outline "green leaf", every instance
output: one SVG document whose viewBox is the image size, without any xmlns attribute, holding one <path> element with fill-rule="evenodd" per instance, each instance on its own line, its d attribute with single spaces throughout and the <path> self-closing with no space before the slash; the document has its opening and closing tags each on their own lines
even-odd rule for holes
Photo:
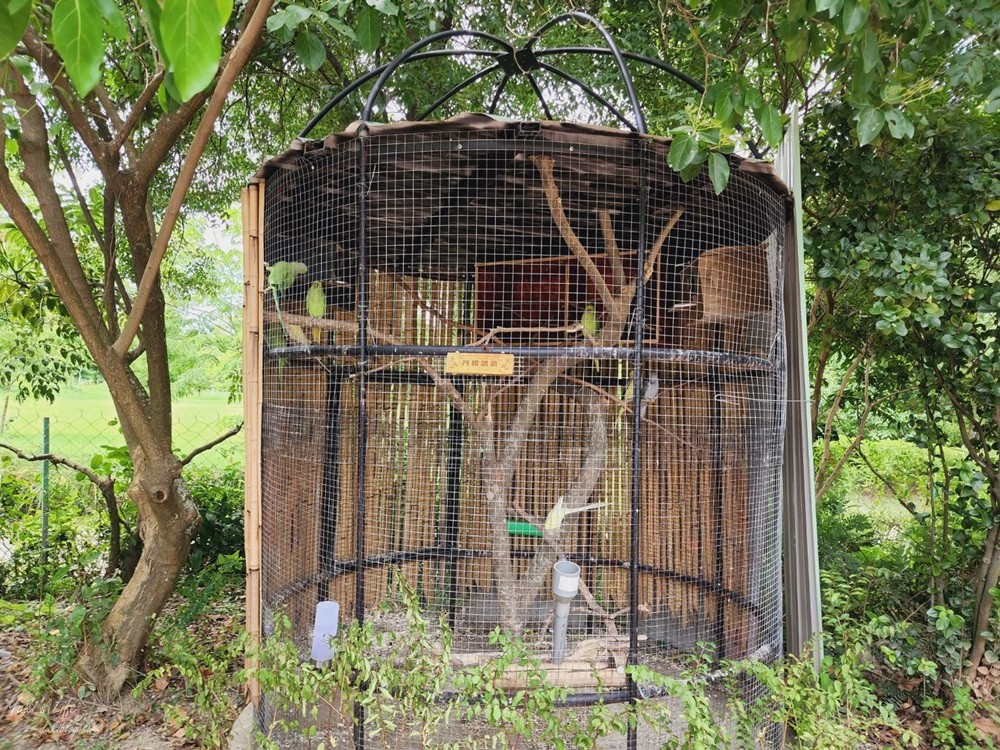
<svg viewBox="0 0 1000 750">
<path fill-rule="evenodd" d="M 0 0 L 0 60 L 5 59 L 13 51 L 28 25 L 31 8 L 31 2 L 25 3 L 20 0 Z"/>
<path fill-rule="evenodd" d="M 762 134 L 767 144 L 773 148 L 780 144 L 782 137 L 782 126 L 781 115 L 777 108 L 771 104 L 766 104 L 757 114 Z"/>
<path fill-rule="evenodd" d="M 668 156 L 668 162 L 672 169 L 679 172 L 691 165 L 694 161 L 698 153 L 698 143 L 694 137 L 688 133 L 681 133 L 673 139 Z"/>
<path fill-rule="evenodd" d="M 857 135 L 860 145 L 864 146 L 871 142 L 878 136 L 882 129 L 885 122 L 885 117 L 883 112 L 865 104 L 859 111 L 857 117 Z"/>
<path fill-rule="evenodd" d="M 181 101 L 187 101 L 207 87 L 214 78 L 221 55 L 221 28 L 218 5 L 202 0 L 164 0 L 160 28 L 165 54 L 170 63 Z"/>
<path fill-rule="evenodd" d="M 59 0 L 52 11 L 52 40 L 56 50 L 62 58 L 68 75 L 74 87 L 81 96 L 86 96 L 97 84 L 100 78 L 100 64 L 104 52 L 103 37 L 103 21 L 98 0 Z"/>
<path fill-rule="evenodd" d="M 890 82 L 882 87 L 881 96 L 884 102 L 890 104 L 897 104 L 901 102 L 906 93 L 906 89 L 900 84 Z"/>
<path fill-rule="evenodd" d="M 158 89 L 158 93 L 162 92 L 164 96 L 162 103 L 165 112 L 174 112 L 182 100 L 179 91 L 177 87 L 174 75 L 172 71 L 167 71 L 164 77 L 163 85 Z M 164 100 L 167 104 L 163 105 Z"/>
<path fill-rule="evenodd" d="M 725 124 L 730 125 L 735 122 L 733 100 L 731 95 L 728 91 L 715 100 L 715 114 L 719 121 Z"/>
<path fill-rule="evenodd" d="M 368 5 L 374 8 L 379 12 L 385 15 L 394 16 L 398 14 L 399 8 L 392 0 L 367 0 Z"/>
<path fill-rule="evenodd" d="M 215 0 L 219 15 L 220 29 L 223 28 L 228 21 L 232 13 L 233 7 L 233 0 Z"/>
<path fill-rule="evenodd" d="M 914 126 L 904 113 L 897 109 L 892 109 L 885 112 L 885 118 L 890 134 L 895 138 L 911 138 L 914 134 Z"/>
<path fill-rule="evenodd" d="M 296 36 L 295 43 L 295 49 L 298 56 L 305 67 L 311 71 L 316 71 L 321 67 L 326 58 L 325 48 L 319 37 L 309 31 L 302 31 Z"/>
<path fill-rule="evenodd" d="M 128 36 L 128 27 L 124 18 L 115 0 L 98 0 L 108 33 L 113 38 L 119 40 L 125 40 Z"/>
<path fill-rule="evenodd" d="M 845 0 L 844 4 L 842 21 L 844 32 L 848 35 L 852 35 L 862 28 L 869 19 L 869 9 L 867 3 L 860 3 L 853 0 Z"/>
<path fill-rule="evenodd" d="M 877 66 L 880 61 L 880 55 L 878 42 L 874 32 L 871 28 L 865 30 L 861 43 L 861 48 L 863 68 L 864 72 L 870 72 Z"/>
<path fill-rule="evenodd" d="M 834 18 L 840 11 L 843 4 L 843 0 L 816 0 L 816 9 L 817 13 L 828 12 L 830 19 Z"/>
<path fill-rule="evenodd" d="M 274 32 L 280 29 L 285 28 L 296 29 L 309 18 L 311 14 L 308 9 L 297 5 L 290 5 L 278 12 L 268 18 L 266 24 L 268 31 Z"/>
<path fill-rule="evenodd" d="M 986 211 L 991 212 L 1000 212 L 1000 199 L 996 199 L 988 202 L 985 206 Z"/>
<path fill-rule="evenodd" d="M 709 176 L 716 194 L 721 194 L 727 185 L 730 177 L 730 167 L 727 159 L 722 155 L 713 151 L 708 157 L 708 164 Z"/>
<path fill-rule="evenodd" d="M 698 177 L 702 169 L 702 164 L 700 161 L 696 161 L 678 172 L 678 173 L 684 183 L 689 182 Z"/>
<path fill-rule="evenodd" d="M 356 34 L 359 45 L 365 52 L 373 53 L 378 49 L 381 39 L 381 17 L 378 11 L 368 5 L 360 11 L 356 30 Z"/>
<path fill-rule="evenodd" d="M 1000 86 L 996 86 L 989 94 L 983 111 L 987 114 L 992 114 L 1000 111 Z"/>
<path fill-rule="evenodd" d="M 788 62 L 795 62 L 802 59 L 808 51 L 809 45 L 809 34 L 808 27 L 803 26 L 793 35 L 789 38 L 785 40 L 786 58 Z"/>
<path fill-rule="evenodd" d="M 354 42 L 358 41 L 355 31 L 342 21 L 331 17 L 326 20 L 325 23 L 344 36 Z"/>
</svg>

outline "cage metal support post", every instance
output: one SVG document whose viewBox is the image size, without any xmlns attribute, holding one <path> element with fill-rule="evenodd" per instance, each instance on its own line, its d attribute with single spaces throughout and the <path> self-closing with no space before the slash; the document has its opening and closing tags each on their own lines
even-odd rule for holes
<svg viewBox="0 0 1000 750">
<path fill-rule="evenodd" d="M 258 184 L 248 186 L 241 193 L 243 249 L 243 373 L 244 395 L 245 473 L 244 529 L 246 560 L 246 624 L 251 643 L 259 645 L 261 636 L 261 438 L 263 356 L 261 331 L 263 313 L 261 280 L 263 273 L 262 261 L 263 211 L 264 183 L 262 179 Z M 248 691 L 255 710 L 259 709 L 261 695 L 259 683 L 253 676 L 256 660 L 248 654 L 246 665 L 250 673 Z"/>
<path fill-rule="evenodd" d="M 724 481 L 723 477 L 724 467 L 723 451 L 722 374 L 717 364 L 711 368 L 709 374 L 710 391 L 712 399 L 709 421 L 710 454 L 712 458 L 713 466 L 712 498 L 714 521 L 716 526 L 714 580 L 717 590 L 722 590 L 724 583 Z M 713 659 L 713 668 L 718 669 L 725 655 L 725 601 L 716 594 L 716 620 L 714 630 L 716 641 L 716 647 Z M 712 325 L 713 348 L 717 351 L 722 351 L 724 346 L 723 335 L 723 323 L 717 322 Z"/>
<path fill-rule="evenodd" d="M 643 382 L 643 346 L 645 335 L 645 286 L 646 238 L 648 203 L 648 184 L 645 171 L 647 151 L 644 140 L 635 138 L 635 150 L 639 167 L 638 202 L 638 239 L 636 251 L 636 288 L 634 300 L 635 319 L 633 335 L 633 371 L 631 473 L 630 544 L 629 649 L 627 663 L 631 666 L 638 664 L 639 608 L 640 529 L 642 446 L 641 428 L 643 396 L 645 389 Z M 638 738 L 636 722 L 629 722 L 626 741 L 628 750 L 636 750 Z M 631 673 L 626 676 L 630 703 L 634 705 L 638 699 L 638 687 Z"/>
<path fill-rule="evenodd" d="M 447 554 L 447 574 L 446 578 L 448 619 L 450 628 L 455 629 L 457 589 L 456 579 L 459 514 L 460 486 L 464 437 L 464 423 L 462 415 L 455 406 L 450 406 L 447 433 L 447 461 L 444 512 L 444 534 L 443 545 Z M 458 382 L 455 386 L 459 394 L 464 398 L 465 391 L 463 382 Z"/>
<path fill-rule="evenodd" d="M 50 463 L 47 458 L 42 461 L 41 478 L 41 548 L 42 576 L 43 590 L 47 579 L 48 543 L 49 509 L 49 485 Z M 48 455 L 50 450 L 50 418 L 45 416 L 42 423 L 42 455 Z"/>
<path fill-rule="evenodd" d="M 355 619 L 360 624 L 365 623 L 365 506 L 367 442 L 367 376 L 368 358 L 367 348 L 368 304 L 367 209 L 368 170 L 367 159 L 369 143 L 367 129 L 363 126 L 358 138 L 357 202 L 358 210 L 357 224 L 358 264 L 356 275 L 357 294 L 358 348 L 358 404 L 356 528 Z M 355 717 L 354 740 L 356 750 L 365 750 L 364 706 L 356 701 L 354 708 Z"/>
<path fill-rule="evenodd" d="M 325 417 L 326 439 L 320 514 L 320 549 L 319 570 L 320 574 L 326 574 L 332 570 L 336 554 L 336 539 L 340 493 L 340 450 L 341 422 L 339 410 L 343 389 L 342 371 L 336 370 L 327 374 Z M 322 581 L 317 588 L 317 602 L 327 599 L 327 592 Z"/>
</svg>

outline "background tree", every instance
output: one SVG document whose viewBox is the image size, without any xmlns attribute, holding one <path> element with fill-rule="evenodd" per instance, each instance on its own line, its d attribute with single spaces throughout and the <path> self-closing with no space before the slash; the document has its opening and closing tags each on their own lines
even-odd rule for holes
<svg viewBox="0 0 1000 750">
<path fill-rule="evenodd" d="M 63 0 L 54 3 L 8 0 L 1 5 L 0 86 L 4 95 L 5 130 L 0 135 L 5 158 L 0 171 L 0 204 L 34 251 L 111 393 L 135 469 L 129 495 L 136 505 L 143 550 L 137 569 L 102 626 L 102 640 L 87 644 L 80 658 L 80 669 L 106 693 L 117 692 L 137 668 L 152 620 L 174 588 L 200 517 L 181 475 L 181 462 L 172 451 L 170 382 L 164 300 L 159 272 L 182 202 L 225 99 L 256 46 L 272 2 L 249 0 L 231 20 L 232 3 L 171 1 L 133 4 Z M 165 205 L 155 183 L 176 168 L 169 199 Z M 87 262 L 87 246 L 99 248 L 101 261 L 97 269 Z M 82 181 L 97 175 L 99 195 L 89 194 Z M 147 377 L 141 382 L 133 366 L 142 356 Z M 70 218 L 79 212 L 85 219 L 85 230 Z"/>
</svg>

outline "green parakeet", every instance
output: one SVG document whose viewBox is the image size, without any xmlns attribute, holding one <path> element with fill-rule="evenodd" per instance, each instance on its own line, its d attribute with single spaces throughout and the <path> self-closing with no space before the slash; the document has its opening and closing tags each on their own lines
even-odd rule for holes
<svg viewBox="0 0 1000 750">
<path fill-rule="evenodd" d="M 279 294 L 292 286 L 299 275 L 305 274 L 308 270 L 306 265 L 300 262 L 280 261 L 268 267 L 268 283 L 272 291 L 275 295 Z"/>
<path fill-rule="evenodd" d="M 590 343 L 594 345 L 601 328 L 600 322 L 593 304 L 586 304 L 580 323 Z M 594 368 L 599 371 L 600 367 L 599 361 L 595 359 L 593 362 Z"/>
<path fill-rule="evenodd" d="M 324 291 L 322 282 L 316 281 L 311 284 L 306 296 L 306 310 L 311 317 L 318 318 L 323 318 L 326 313 L 326 296 Z M 318 327 L 313 327 L 311 331 L 313 340 L 318 343 L 322 342 L 322 329 Z"/>
<path fill-rule="evenodd" d="M 294 340 L 294 336 L 289 332 L 289 328 L 285 324 L 279 301 L 279 294 L 293 285 L 298 276 L 307 272 L 307 266 L 302 262 L 280 261 L 268 267 L 268 283 L 272 293 L 278 318 L 287 336 Z"/>
<path fill-rule="evenodd" d="M 560 528 L 567 515 L 576 513 L 580 513 L 605 506 L 608 503 L 593 503 L 582 506 L 578 508 L 568 509 L 565 506 L 564 497 L 560 496 L 555 504 L 548 514 L 544 523 L 544 528 L 546 532 L 555 532 Z"/>
</svg>

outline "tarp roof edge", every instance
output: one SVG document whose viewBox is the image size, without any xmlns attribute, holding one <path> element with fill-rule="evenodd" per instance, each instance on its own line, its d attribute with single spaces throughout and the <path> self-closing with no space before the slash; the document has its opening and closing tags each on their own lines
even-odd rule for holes
<svg viewBox="0 0 1000 750">
<path fill-rule="evenodd" d="M 441 121 L 404 121 L 385 124 L 368 123 L 368 133 L 374 135 L 413 133 L 460 133 L 506 130 L 517 127 L 526 121 L 512 121 L 478 113 L 466 113 Z M 292 162 L 304 153 L 322 143 L 322 148 L 332 149 L 357 138 L 361 125 L 361 121 L 354 121 L 344 132 L 329 135 L 322 139 L 306 141 L 295 139 L 287 150 L 266 160 L 250 180 L 250 185 L 266 178 L 276 170 L 290 167 Z M 546 133 L 580 136 L 623 138 L 635 137 L 633 133 L 610 127 L 558 121 L 538 121 L 539 128 Z M 733 155 L 738 170 L 755 176 L 767 185 L 779 196 L 788 197 L 791 191 L 781 178 L 775 166 L 771 163 Z M 662 136 L 644 136 L 655 143 L 670 144 L 670 139 Z"/>
</svg>

